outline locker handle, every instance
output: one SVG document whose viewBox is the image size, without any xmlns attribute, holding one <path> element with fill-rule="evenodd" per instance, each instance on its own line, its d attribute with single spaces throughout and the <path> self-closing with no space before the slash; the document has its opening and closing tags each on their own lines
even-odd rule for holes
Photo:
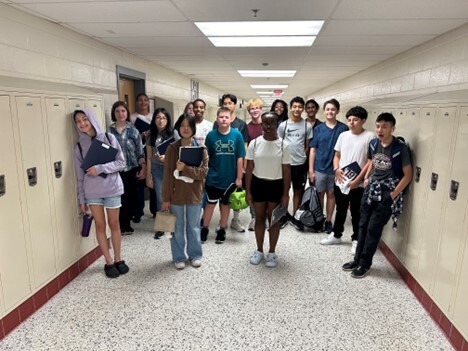
<svg viewBox="0 0 468 351">
<path fill-rule="evenodd" d="M 35 186 L 37 183 L 37 171 L 36 167 L 32 167 L 32 168 L 27 169 L 28 182 L 30 186 Z"/>
<path fill-rule="evenodd" d="M 82 106 L 79 105 L 81 104 L 76 104 L 75 107 L 77 107 L 77 108 Z"/>
<path fill-rule="evenodd" d="M 97 108 L 97 105 L 95 104 L 92 106 L 95 108 Z"/>
<path fill-rule="evenodd" d="M 421 174 L 421 167 L 416 167 L 415 178 L 415 182 L 419 183 Z"/>
<path fill-rule="evenodd" d="M 29 102 L 25 105 L 28 106 L 33 106 L 33 103 Z"/>
<path fill-rule="evenodd" d="M 448 114 L 450 113 L 446 112 L 445 111 L 444 116 L 448 117 L 450 115 Z"/>
<path fill-rule="evenodd" d="M 459 186 L 459 182 L 452 180 L 451 179 L 451 184 L 450 189 L 449 196 L 451 200 L 456 200 L 458 193 Z"/>
<path fill-rule="evenodd" d="M 59 104 L 58 103 L 54 103 L 54 107 L 59 107 Z"/>
<path fill-rule="evenodd" d="M 437 187 L 438 178 L 438 174 L 434 173 L 432 173 L 431 177 L 431 181 L 430 186 L 431 190 L 435 191 Z"/>
<path fill-rule="evenodd" d="M 426 116 L 430 116 L 431 114 L 432 113 L 428 112 L 427 111 Z"/>
<path fill-rule="evenodd" d="M 62 162 L 60 161 L 56 161 L 58 162 L 54 162 L 55 179 L 56 178 L 58 179 L 62 177 Z"/>
<path fill-rule="evenodd" d="M 6 194 L 6 188 L 5 175 L 0 175 L 0 197 Z"/>
</svg>

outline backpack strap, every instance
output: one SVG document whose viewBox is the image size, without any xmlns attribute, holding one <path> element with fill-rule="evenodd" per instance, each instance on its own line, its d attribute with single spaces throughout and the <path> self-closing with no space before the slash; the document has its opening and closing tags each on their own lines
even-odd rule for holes
<svg viewBox="0 0 468 351">
<path fill-rule="evenodd" d="M 77 142 L 77 145 L 79 149 L 80 154 L 82 158 L 83 159 L 84 159 L 83 154 L 82 146 L 81 146 L 80 142 Z"/>
</svg>

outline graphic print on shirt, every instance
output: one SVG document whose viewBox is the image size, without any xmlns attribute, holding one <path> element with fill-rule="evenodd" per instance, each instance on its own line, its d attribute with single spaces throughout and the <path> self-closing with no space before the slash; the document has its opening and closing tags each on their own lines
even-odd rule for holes
<svg viewBox="0 0 468 351">
<path fill-rule="evenodd" d="M 222 140 L 219 140 L 215 142 L 215 150 L 216 154 L 220 155 L 223 154 L 234 154 L 235 149 L 234 140 L 228 140 L 227 143 L 223 143 Z"/>
<path fill-rule="evenodd" d="M 389 171 L 392 167 L 392 165 L 391 160 L 389 156 L 382 153 L 376 153 L 373 157 L 372 163 L 376 170 L 385 171 Z"/>
</svg>

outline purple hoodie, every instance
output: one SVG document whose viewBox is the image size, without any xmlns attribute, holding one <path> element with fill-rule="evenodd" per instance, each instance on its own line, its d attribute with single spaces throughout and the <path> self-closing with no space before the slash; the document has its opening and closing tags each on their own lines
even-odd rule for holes
<svg viewBox="0 0 468 351">
<path fill-rule="evenodd" d="M 95 138 L 108 144 L 117 149 L 118 151 L 115 161 L 104 164 L 96 165 L 95 167 L 98 174 L 104 173 L 108 176 L 105 178 L 98 176 L 90 176 L 86 174 L 84 170 L 80 167 L 89 149 L 93 139 L 88 135 L 78 130 L 72 114 L 72 122 L 78 132 L 80 144 L 82 148 L 83 158 L 81 155 L 78 145 L 74 145 L 73 156 L 76 176 L 77 178 L 78 196 L 80 204 L 86 204 L 85 199 L 92 199 L 113 197 L 122 195 L 124 191 L 122 181 L 118 172 L 123 170 L 126 164 L 121 148 L 116 138 L 111 133 L 107 133 L 108 140 L 105 133 L 101 131 L 96 118 L 90 110 L 85 109 L 83 111 L 93 126 L 96 132 Z"/>
</svg>

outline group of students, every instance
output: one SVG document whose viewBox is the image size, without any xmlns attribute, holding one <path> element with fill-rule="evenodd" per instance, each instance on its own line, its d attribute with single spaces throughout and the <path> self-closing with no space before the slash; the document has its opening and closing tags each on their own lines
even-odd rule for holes
<svg viewBox="0 0 468 351">
<path fill-rule="evenodd" d="M 341 104 L 333 98 L 323 104 L 325 120 L 321 122 L 315 117 L 320 107 L 315 100 L 304 101 L 301 97 L 294 97 L 288 106 L 283 100 L 275 100 L 268 112 L 263 112 L 263 102 L 259 99 L 249 100 L 246 107 L 252 119 L 248 124 L 236 116 L 237 98 L 231 94 L 224 94 L 214 124 L 204 118 L 206 103 L 200 99 L 191 102 L 172 128 L 171 116 L 165 109 L 159 108 L 152 114 L 149 133 L 141 134 L 134 128 L 126 103 L 116 101 L 111 110 L 112 122 L 108 133 L 101 132 L 94 116 L 88 111 L 75 111 L 73 119 L 81 141 L 74 151 L 80 205 L 83 212 L 90 210 L 95 219 L 97 238 L 106 261 L 104 269 L 107 276 L 112 278 L 128 272 L 129 268 L 120 257 L 121 233 L 133 233 L 129 222 L 137 216 L 138 180 L 146 177 L 146 185 L 154 190 L 155 205 L 150 206 L 151 212 L 169 211 L 176 215 L 175 230 L 171 238 L 172 258 L 176 269 L 183 269 L 189 260 L 194 268 L 202 265 L 202 243 L 208 240 L 210 223 L 217 203 L 219 202 L 220 219 L 216 229 L 215 244 L 225 243 L 230 210 L 229 195 L 237 188 L 245 188 L 251 216 L 248 229 L 255 231 L 257 246 L 250 258 L 251 264 L 258 265 L 264 260 L 267 267 L 275 267 L 278 263 L 276 248 L 280 231 L 289 222 L 302 232 L 306 229 L 294 216 L 294 212 L 299 208 L 307 180 L 316 187 L 326 214 L 324 229 L 329 235 L 319 243 L 326 245 L 341 244 L 348 207 L 351 212 L 353 232 L 352 238 L 354 259 L 341 267 L 355 278 L 364 277 L 368 272 L 385 224 L 393 216 L 394 224 L 402 209 L 402 191 L 413 178 L 408 146 L 392 135 L 397 121 L 389 112 L 379 115 L 376 121 L 375 133 L 365 130 L 363 126 L 367 119 L 367 110 L 357 105 L 346 113 L 347 125 L 337 120 Z M 119 150 L 115 161 L 82 170 L 80 166 L 93 138 L 107 143 Z M 179 148 L 194 145 L 203 146 L 202 163 L 198 166 L 188 166 L 179 160 Z M 292 215 L 288 213 L 276 223 L 270 223 L 273 210 L 279 206 L 288 207 L 291 184 L 293 189 Z M 343 168 L 355 161 L 361 170 L 344 191 L 340 183 L 344 182 Z M 114 255 L 112 260 L 106 238 L 104 208 L 107 212 Z M 246 231 L 239 218 L 239 212 L 234 211 L 230 229 L 240 232 Z M 171 137 L 175 137 L 164 155 L 159 155 L 157 146 Z M 269 250 L 264 255 L 264 237 L 268 226 Z M 332 219 L 336 203 L 336 212 L 334 225 Z M 159 238 L 163 233 L 157 232 L 154 238 Z M 308 118 L 301 118 L 305 109 Z M 146 156 L 142 146 L 145 138 Z M 104 178 L 98 175 L 103 173 L 108 175 Z"/>
</svg>

